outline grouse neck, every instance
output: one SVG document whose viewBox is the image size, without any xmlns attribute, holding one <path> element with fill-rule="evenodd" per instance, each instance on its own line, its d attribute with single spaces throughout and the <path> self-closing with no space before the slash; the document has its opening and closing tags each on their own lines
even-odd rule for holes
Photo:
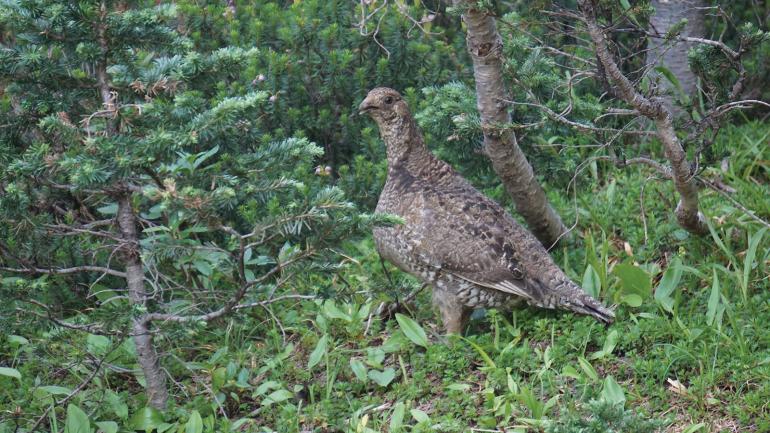
<svg viewBox="0 0 770 433">
<path fill-rule="evenodd" d="M 381 135 L 386 145 L 386 149 L 388 164 L 391 169 L 398 168 L 405 168 L 412 172 L 421 168 L 425 164 L 429 162 L 433 157 L 425 145 L 422 135 L 417 126 L 412 118 L 400 119 L 386 126 L 381 128 Z"/>
</svg>

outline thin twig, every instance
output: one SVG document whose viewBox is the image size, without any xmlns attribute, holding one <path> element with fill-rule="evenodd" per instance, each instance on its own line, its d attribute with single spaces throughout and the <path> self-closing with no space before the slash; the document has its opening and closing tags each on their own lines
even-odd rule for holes
<svg viewBox="0 0 770 433">
<path fill-rule="evenodd" d="M 700 176 L 696 176 L 698 180 L 711 189 L 715 191 L 724 197 L 745 214 L 755 221 L 759 223 L 765 227 L 770 228 L 770 223 L 755 215 L 755 213 L 747 208 L 729 195 L 729 194 L 719 187 L 712 182 Z"/>
<path fill-rule="evenodd" d="M 35 267 L 25 268 L 0 267 L 0 271 L 27 274 L 41 274 L 60 275 L 84 272 L 98 272 L 111 275 L 122 278 L 126 277 L 124 272 L 119 271 L 105 267 L 97 266 L 89 266 L 79 266 L 67 268 L 47 268 L 49 269 Z"/>
<path fill-rule="evenodd" d="M 119 344 L 114 344 L 112 348 L 104 355 L 96 365 L 91 373 L 71 392 L 61 400 L 52 405 L 49 405 L 29 430 L 30 431 L 36 431 L 38 426 L 41 424 L 51 410 L 56 406 L 60 406 L 65 404 L 68 402 L 88 385 L 98 373 L 106 360 L 116 349 L 122 345 L 122 340 Z"/>
</svg>

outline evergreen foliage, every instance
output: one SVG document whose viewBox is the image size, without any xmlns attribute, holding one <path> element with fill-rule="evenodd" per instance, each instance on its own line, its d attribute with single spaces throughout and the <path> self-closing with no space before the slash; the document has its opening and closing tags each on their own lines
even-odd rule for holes
<svg viewBox="0 0 770 433">
<path fill-rule="evenodd" d="M 657 140 L 584 132 L 551 119 L 537 103 L 588 127 L 621 128 L 625 122 L 604 116 L 608 91 L 596 77 L 575 72 L 596 59 L 591 49 L 568 32 L 576 23 L 541 12 L 555 5 L 572 11 L 575 1 L 476 2 L 498 17 L 514 128 L 544 187 L 575 236 L 551 252 L 575 282 L 618 303 L 616 323 L 604 329 L 586 319 L 534 309 L 477 312 L 468 333 L 449 342 L 437 334 L 428 289 L 379 260 L 368 233 L 374 224 L 400 224 L 396 217 L 372 214 L 386 173 L 384 149 L 373 124 L 355 113 L 367 90 L 380 85 L 398 88 L 409 102 L 430 147 L 494 199 L 509 200 L 483 154 L 481 129 L 459 13 L 440 0 L 148 1 L 0 0 L 0 305 L 0 432 L 323 432 L 536 431 L 540 432 L 770 430 L 766 321 L 770 320 L 768 231 L 740 206 L 770 220 L 770 130 L 758 111 L 730 117 L 729 124 L 686 149 L 702 155 L 699 173 L 726 188 L 700 193 L 711 231 L 702 239 L 678 228 L 671 217 L 673 190 L 643 167 L 622 167 L 589 159 L 596 155 L 621 158 L 662 154 Z M 742 57 L 750 96 L 767 100 L 768 7 L 752 0 L 721 3 L 730 20 L 714 12 L 708 25 L 729 46 L 753 49 Z M 698 47 L 689 58 L 709 92 L 705 99 L 689 101 L 688 114 L 722 104 L 738 74 L 727 58 L 712 47 Z M 171 398 L 162 411 L 153 407 L 132 326 L 145 317 Z M 622 68 L 650 96 L 661 84 L 635 76 L 641 58 L 633 55 L 644 39 L 631 32 L 612 36 Z M 632 17 L 643 25 L 650 11 L 646 1 L 599 1 L 606 21 L 624 28 Z M 127 267 L 139 258 L 146 299 L 133 299 L 127 289 Z M 122 209 L 133 217 L 139 238 L 128 241 L 116 218 Z M 381 302 L 399 300 L 392 311 Z"/>
<path fill-rule="evenodd" d="M 130 322 L 151 320 L 150 315 L 180 317 L 179 322 L 207 322 L 206 315 L 279 297 L 288 281 L 306 276 L 306 267 L 333 270 L 327 262 L 335 256 L 328 248 L 380 218 L 361 218 L 339 189 L 329 184 L 329 178 L 314 175 L 313 166 L 324 150 L 305 138 L 273 133 L 267 118 L 276 105 L 268 91 L 230 85 L 258 63 L 258 48 L 223 47 L 209 52 L 195 50 L 192 40 L 176 31 L 177 12 L 174 6 L 118 3 L 41 1 L 2 4 L 2 25 L 12 31 L 16 39 L 4 49 L 0 80 L 8 83 L 1 117 L 6 163 L 0 172 L 0 201 L 2 249 L 3 295 L 15 307 L 53 319 L 64 325 L 114 337 L 116 343 L 130 334 Z M 140 254 L 144 293 L 124 292 L 133 254 Z M 130 225 L 142 228 L 137 239 L 129 239 L 119 205 L 121 197 L 129 197 Z M 88 317 L 76 313 L 87 306 Z"/>
<path fill-rule="evenodd" d="M 463 43 L 456 29 L 427 25 L 432 34 L 425 34 L 399 13 L 385 10 L 371 18 L 362 29 L 372 32 L 376 25 L 379 30 L 376 36 L 382 48 L 371 37 L 361 36 L 361 14 L 374 12 L 375 7 L 361 11 L 367 3 L 353 4 L 346 0 L 304 0 L 282 8 L 273 2 L 242 2 L 232 14 L 224 2 L 181 2 L 179 7 L 196 45 L 206 47 L 254 45 L 260 47 L 251 64 L 238 79 L 237 86 L 267 91 L 276 99 L 262 121 L 277 139 L 292 134 L 303 135 L 324 148 L 323 162 L 331 167 L 333 176 L 339 176 L 343 165 L 362 163 L 354 158 L 361 154 L 370 161 L 379 161 L 385 156 L 381 146 L 363 145 L 375 138 L 369 122 L 354 111 L 370 89 L 377 86 L 385 86 L 405 90 L 411 88 L 416 89 L 458 78 L 464 70 L 461 50 L 455 49 Z M 423 7 L 415 5 L 406 8 L 408 14 L 418 17 L 425 13 Z M 373 179 L 358 179 L 355 184 L 365 181 L 370 184 Z"/>
</svg>

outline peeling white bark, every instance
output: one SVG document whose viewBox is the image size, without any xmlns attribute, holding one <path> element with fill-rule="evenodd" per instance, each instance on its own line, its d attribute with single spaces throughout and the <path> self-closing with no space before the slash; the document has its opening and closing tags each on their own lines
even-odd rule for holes
<svg viewBox="0 0 770 433">
<path fill-rule="evenodd" d="M 678 23 L 683 19 L 687 19 L 687 24 L 681 33 L 681 37 L 693 37 L 700 38 L 705 35 L 705 20 L 708 3 L 704 0 L 653 0 L 652 5 L 655 9 L 650 22 L 650 33 L 665 35 L 672 26 Z M 688 52 L 695 44 L 694 42 L 678 41 L 672 44 L 661 38 L 649 38 L 647 57 L 648 66 L 656 63 L 665 65 L 677 78 L 680 83 L 685 94 L 692 97 L 697 89 L 697 79 L 694 73 L 690 70 L 688 62 Z M 671 97 L 667 95 L 666 100 L 668 107 L 673 107 L 673 102 Z M 666 83 L 667 87 L 673 87 Z"/>
</svg>

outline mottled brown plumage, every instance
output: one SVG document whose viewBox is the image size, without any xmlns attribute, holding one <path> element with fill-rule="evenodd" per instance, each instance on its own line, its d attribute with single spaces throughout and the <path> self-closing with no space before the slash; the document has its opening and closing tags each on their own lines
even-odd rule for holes
<svg viewBox="0 0 770 433">
<path fill-rule="evenodd" d="M 507 308 L 523 302 L 540 307 L 565 309 L 592 316 L 605 323 L 611 322 L 614 314 L 588 295 L 565 275 L 534 236 L 524 229 L 498 204 L 480 193 L 446 163 L 436 158 L 427 148 L 406 103 L 397 91 L 387 88 L 374 88 L 358 108 L 376 120 L 387 148 L 388 174 L 376 211 L 400 216 L 406 223 L 390 227 L 380 227 L 373 229 L 376 247 L 381 256 L 403 270 L 433 286 L 433 301 L 440 311 L 447 332 L 460 333 L 473 308 Z"/>
</svg>

